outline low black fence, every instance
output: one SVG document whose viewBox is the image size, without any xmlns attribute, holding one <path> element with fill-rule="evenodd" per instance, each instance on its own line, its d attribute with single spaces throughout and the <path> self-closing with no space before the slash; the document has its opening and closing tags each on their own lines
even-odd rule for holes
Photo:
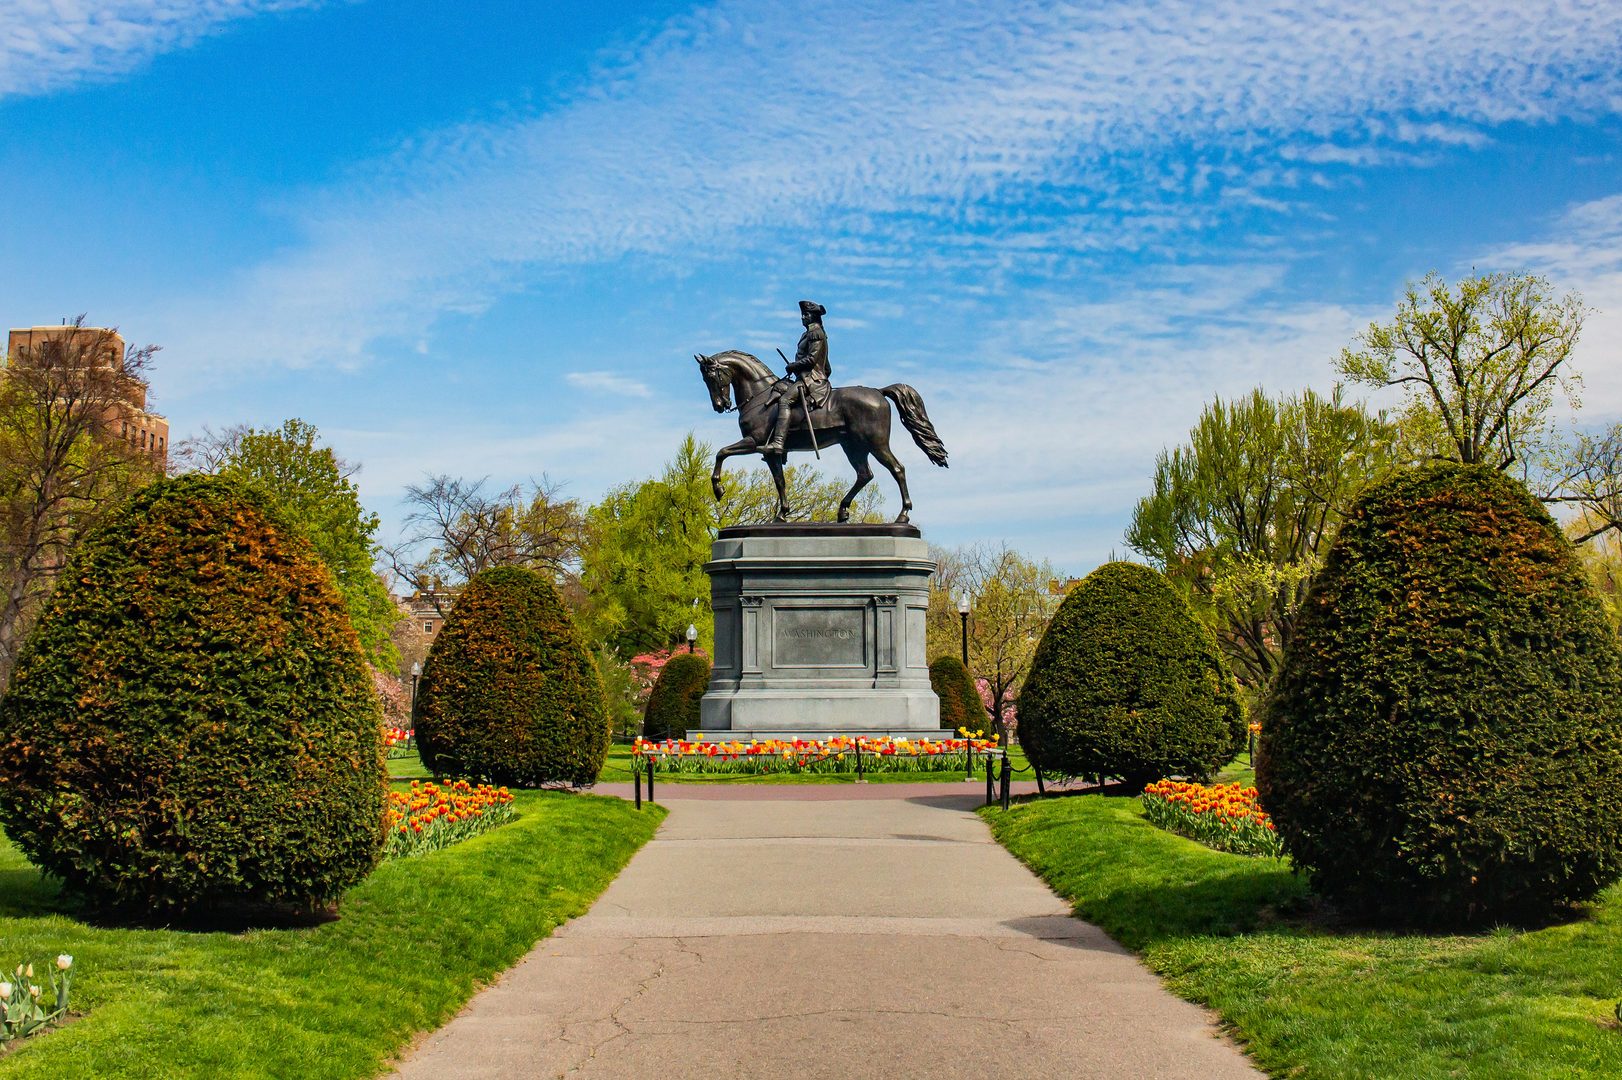
<svg viewBox="0 0 1622 1080">
<path fill-rule="evenodd" d="M 975 757 L 984 757 L 985 805 L 999 804 L 1005 810 L 1011 807 L 1011 786 L 1014 774 L 1027 773 L 1034 775 L 1040 795 L 1046 796 L 1043 772 L 1030 763 L 1016 768 L 1007 752 L 1000 749 L 981 750 L 977 753 L 971 749 L 966 756 L 966 779 L 972 780 L 976 771 Z M 642 762 L 632 766 L 635 807 L 640 809 L 644 800 L 643 788 L 645 772 L 646 800 L 651 803 L 654 799 L 657 756 L 642 756 Z M 864 758 L 872 753 L 859 745 L 839 752 L 840 756 L 853 755 L 856 759 L 856 783 L 866 783 Z M 820 755 L 802 761 L 823 761 L 835 757 L 835 751 L 826 751 Z"/>
</svg>

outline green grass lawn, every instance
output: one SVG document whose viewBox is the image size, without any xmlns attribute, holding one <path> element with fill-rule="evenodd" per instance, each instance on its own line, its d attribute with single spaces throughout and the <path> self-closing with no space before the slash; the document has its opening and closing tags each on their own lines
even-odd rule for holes
<svg viewBox="0 0 1622 1080">
<path fill-rule="evenodd" d="M 545 792 L 519 792 L 520 819 L 440 853 L 389 862 L 343 898 L 340 919 L 313 928 L 264 930 L 235 934 L 97 927 L 65 913 L 54 888 L 0 837 L 0 964 L 46 961 L 65 951 L 75 956 L 74 1008 L 84 1015 L 60 1030 L 21 1042 L 0 1060 L 0 1077 L 237 1077 L 370 1078 L 417 1033 L 441 1026 L 486 981 L 505 969 L 562 922 L 584 911 L 661 821 L 664 811 L 654 806 L 637 813 L 623 800 Z"/>
<path fill-rule="evenodd" d="M 1215 1009 L 1260 1065 L 1275 1076 L 1338 1078 L 1542 1078 L 1622 1076 L 1622 1029 L 1612 1012 L 1622 994 L 1622 885 L 1611 890 L 1577 922 L 1530 931 L 1503 929 L 1479 935 L 1397 934 L 1327 925 L 1315 919 L 1303 882 L 1281 862 L 1219 853 L 1149 825 L 1135 799 L 1072 796 L 1024 803 L 1009 811 L 982 810 L 998 839 L 1074 904 L 1074 910 L 1141 955 L 1175 993 Z"/>
</svg>

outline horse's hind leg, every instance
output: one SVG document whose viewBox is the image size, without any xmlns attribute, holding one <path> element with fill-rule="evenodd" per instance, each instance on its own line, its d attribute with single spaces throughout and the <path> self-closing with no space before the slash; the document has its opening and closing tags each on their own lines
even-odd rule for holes
<svg viewBox="0 0 1622 1080">
<path fill-rule="evenodd" d="M 902 502 L 902 510 L 895 520 L 898 524 L 908 522 L 912 505 L 906 479 L 905 468 L 891 451 L 887 442 L 873 444 L 871 448 L 872 453 L 891 474 L 897 483 Z"/>
<path fill-rule="evenodd" d="M 839 508 L 838 522 L 847 522 L 850 517 L 850 510 L 855 498 L 872 480 L 873 473 L 868 460 L 869 454 L 867 447 L 858 441 L 853 440 L 841 443 L 856 473 L 856 481 L 843 498 Z"/>
</svg>

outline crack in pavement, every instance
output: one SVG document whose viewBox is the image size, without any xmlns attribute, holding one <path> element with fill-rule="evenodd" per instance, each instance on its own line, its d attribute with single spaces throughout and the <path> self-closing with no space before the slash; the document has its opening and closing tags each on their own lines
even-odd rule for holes
<svg viewBox="0 0 1622 1080">
<path fill-rule="evenodd" d="M 564 1077 L 578 1073 L 592 1062 L 605 1047 L 636 1032 L 621 1018 L 621 1013 L 635 1001 L 648 992 L 672 968 L 667 962 L 667 953 L 663 950 L 656 952 L 655 969 L 651 974 L 637 982 L 630 993 L 604 1017 L 575 1021 L 564 1025 L 565 1029 L 587 1023 L 595 1024 L 606 1021 L 613 1024 L 616 1032 L 591 1044 L 587 1049 L 586 1056 L 559 1075 Z M 680 938 L 660 939 L 662 943 L 673 943 L 676 952 L 692 958 L 695 963 L 681 966 L 680 971 L 704 964 L 703 956 Z M 631 940 L 618 954 L 626 956 L 643 942 Z"/>
</svg>

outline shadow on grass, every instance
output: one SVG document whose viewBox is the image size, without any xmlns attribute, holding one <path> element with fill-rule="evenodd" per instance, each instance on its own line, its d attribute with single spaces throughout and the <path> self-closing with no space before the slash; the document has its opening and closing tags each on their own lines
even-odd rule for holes
<svg viewBox="0 0 1622 1080">
<path fill-rule="evenodd" d="M 33 866 L 0 868 L 0 918 L 32 918 L 59 916 L 97 929 L 154 929 L 186 932 L 239 934 L 257 930 L 301 929 L 326 924 L 340 918 L 337 904 L 315 908 L 280 905 L 216 905 L 183 914 L 155 915 L 145 911 L 95 904 L 75 894 Z"/>
</svg>

